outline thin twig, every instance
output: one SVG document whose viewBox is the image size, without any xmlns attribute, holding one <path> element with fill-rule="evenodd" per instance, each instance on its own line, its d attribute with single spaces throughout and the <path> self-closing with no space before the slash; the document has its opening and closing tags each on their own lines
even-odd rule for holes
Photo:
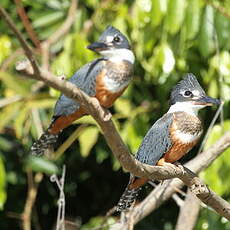
<svg viewBox="0 0 230 230">
<path fill-rule="evenodd" d="M 195 226 L 199 212 L 200 208 L 200 200 L 189 190 L 188 190 L 186 198 L 183 204 L 180 208 L 180 211 L 175 230 L 185 230 L 183 229 L 189 230 L 193 230 Z"/>
<path fill-rule="evenodd" d="M 72 144 L 79 136 L 85 129 L 87 126 L 88 125 L 84 124 L 76 128 L 76 129 L 68 138 L 57 150 L 53 153 L 54 159 L 59 159 L 60 157 Z"/>
<path fill-rule="evenodd" d="M 0 6 L 0 15 L 4 21 L 5 21 L 15 34 L 20 42 L 24 50 L 26 55 L 30 62 L 36 75 L 40 76 L 40 71 L 38 66 L 37 63 L 35 56 L 32 50 L 27 43 L 20 32 L 19 31 L 14 24 L 14 23 L 5 10 L 5 9 Z"/>
<path fill-rule="evenodd" d="M 185 200 L 181 199 L 176 193 L 172 195 L 173 200 L 174 200 L 179 207 L 182 207 L 184 205 L 184 201 Z"/>
<path fill-rule="evenodd" d="M 26 201 L 24 209 L 22 216 L 22 220 L 23 230 L 30 230 L 31 228 L 31 220 L 32 210 L 34 203 L 36 199 L 38 186 L 41 181 L 43 177 L 43 174 L 39 173 L 36 173 L 34 179 L 33 176 L 32 171 L 28 171 L 27 173 L 28 179 L 28 192 Z"/>
<path fill-rule="evenodd" d="M 213 127 L 218 117 L 223 109 L 223 107 L 224 103 L 222 102 L 215 114 L 212 120 L 206 133 L 203 139 L 197 154 L 200 154 L 203 149 L 205 144 L 206 144 L 208 137 L 209 137 Z"/>
<path fill-rule="evenodd" d="M 74 22 L 76 10 L 77 8 L 78 0 L 72 0 L 70 5 L 67 17 L 63 24 L 62 24 L 60 28 L 59 28 L 46 40 L 41 44 L 42 52 L 42 68 L 46 70 L 50 69 L 49 68 L 49 60 L 50 50 L 50 46 L 55 43 L 63 36 L 68 32 Z"/>
<path fill-rule="evenodd" d="M 0 108 L 4 107 L 10 104 L 21 100 L 22 98 L 22 96 L 18 95 L 16 95 L 11 97 L 0 99 Z"/>
<path fill-rule="evenodd" d="M 42 135 L 43 131 L 42 123 L 40 117 L 38 109 L 33 108 L 32 111 L 32 115 L 33 119 L 37 132 L 38 137 L 40 137 Z"/>
<path fill-rule="evenodd" d="M 19 56 L 20 55 L 24 52 L 22 48 L 19 48 L 17 49 L 12 53 L 11 54 L 8 58 L 4 60 L 2 64 L 0 66 L 0 70 L 1 72 L 5 72 L 7 69 L 11 64 L 11 63 L 15 61 L 15 58 L 16 60 Z"/>
<path fill-rule="evenodd" d="M 25 10 L 22 4 L 21 0 L 14 0 L 16 5 L 16 7 L 18 14 L 19 15 L 26 30 L 31 40 L 37 49 L 40 49 L 40 42 L 32 26 Z"/>
<path fill-rule="evenodd" d="M 49 86 L 59 90 L 67 96 L 74 100 L 76 100 L 88 114 L 92 115 L 100 126 L 104 134 L 104 136 L 110 148 L 115 156 L 120 162 L 123 167 L 135 175 L 135 176 L 147 178 L 151 180 L 154 179 L 163 180 L 177 177 L 180 178 L 173 186 L 183 185 L 179 180 L 182 180 L 203 202 L 213 208 L 216 212 L 230 220 L 230 204 L 212 191 L 193 173 L 186 167 L 183 171 L 178 167 L 172 165 L 168 165 L 163 167 L 159 166 L 152 166 L 143 164 L 136 160 L 134 158 L 130 153 L 127 147 L 122 140 L 115 127 L 111 119 L 111 114 L 105 109 L 101 107 L 97 99 L 88 96 L 74 85 L 69 82 L 66 82 L 52 76 L 46 71 L 42 71 L 39 76 L 36 72 L 29 77 L 44 81 Z M 193 171 L 198 172 L 206 167 L 227 148 L 230 146 L 230 132 L 227 132 L 212 148 L 206 150 L 207 154 L 201 154 L 196 157 L 196 161 L 192 160 L 186 165 Z M 134 220 L 134 224 L 140 219 L 135 217 Z M 175 191 L 174 187 L 170 195 Z M 146 215 L 146 211 L 141 214 Z M 168 185 L 165 190 L 169 187 Z"/>
</svg>

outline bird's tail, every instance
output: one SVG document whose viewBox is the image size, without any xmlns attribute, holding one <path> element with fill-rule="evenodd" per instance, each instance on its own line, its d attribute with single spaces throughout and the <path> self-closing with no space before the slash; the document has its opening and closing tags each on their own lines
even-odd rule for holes
<svg viewBox="0 0 230 230">
<path fill-rule="evenodd" d="M 47 131 L 43 133 L 39 139 L 35 142 L 33 144 L 31 147 L 31 153 L 32 155 L 41 156 L 45 154 L 48 151 L 54 148 L 55 144 L 57 141 L 59 134 L 53 134 L 49 132 L 49 128 Z"/>
<path fill-rule="evenodd" d="M 125 211 L 129 208 L 130 208 L 133 203 L 136 199 L 138 195 L 140 190 L 141 190 L 141 187 L 135 188 L 130 188 L 129 185 L 131 184 L 128 184 L 117 205 L 117 206 L 116 210 L 120 212 Z"/>
</svg>

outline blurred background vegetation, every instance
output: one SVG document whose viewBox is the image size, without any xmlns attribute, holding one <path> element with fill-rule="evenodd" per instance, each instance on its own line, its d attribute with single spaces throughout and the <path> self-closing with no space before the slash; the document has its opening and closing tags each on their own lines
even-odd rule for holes
<svg viewBox="0 0 230 230">
<path fill-rule="evenodd" d="M 225 131 L 230 129 L 230 112 L 229 108 L 230 92 L 230 0 L 224 0 L 138 0 L 134 1 L 112 0 L 83 0 L 78 2 L 74 23 L 69 33 L 51 47 L 51 70 L 54 74 L 70 76 L 80 67 L 97 56 L 86 48 L 87 44 L 96 40 L 107 25 L 114 25 L 129 37 L 136 57 L 134 81 L 111 110 L 118 129 L 123 139 L 133 153 L 137 151 L 143 137 L 152 124 L 168 109 L 168 99 L 171 88 L 180 80 L 184 73 L 191 72 L 195 74 L 207 92 L 209 96 L 221 98 L 225 101 L 222 123 L 218 122 L 213 128 L 205 148 L 214 143 Z M 66 217 L 82 226 L 81 230 L 98 226 L 102 221 L 107 211 L 115 205 L 124 189 L 129 176 L 122 171 L 119 164 L 114 158 L 94 121 L 89 117 L 85 117 L 65 130 L 60 139 L 60 145 L 74 132 L 78 123 L 84 123 L 88 125 L 71 147 L 56 162 L 35 162 L 27 157 L 32 143 L 49 124 L 55 102 L 60 93 L 45 86 L 39 88 L 37 82 L 25 78 L 15 71 L 15 62 L 23 58 L 23 54 L 15 36 L 1 18 L 0 28 L 0 128 L 0 229 L 20 229 L 21 221 L 17 218 L 23 211 L 27 194 L 27 177 L 29 169 L 53 174 L 65 164 L 67 169 L 65 186 L 66 204 Z M 51 36 L 65 21 L 70 4 L 70 0 L 21 0 L 39 40 L 44 40 Z M 58 189 L 46 175 L 40 184 L 32 218 L 34 229 L 50 229 L 56 224 Z M 230 166 L 229 149 L 201 175 L 211 188 L 225 199 L 230 201 L 230 183 L 229 176 Z M 138 224 L 135 229 L 169 230 L 174 228 L 179 209 L 174 200 L 170 200 Z M 201 230 L 230 229 L 230 223 L 207 208 L 203 208 L 200 213 L 196 229 Z M 21 21 L 18 17 L 15 4 L 8 0 L 1 0 L 1 4 L 10 14 L 17 26 L 32 45 Z M 217 108 L 207 108 L 201 112 L 206 130 Z M 196 154 L 198 147 L 183 160 L 187 161 Z M 146 185 L 145 196 L 152 188 Z M 108 220 L 112 223 L 117 217 Z M 41 55 L 37 52 L 38 60 Z"/>
</svg>

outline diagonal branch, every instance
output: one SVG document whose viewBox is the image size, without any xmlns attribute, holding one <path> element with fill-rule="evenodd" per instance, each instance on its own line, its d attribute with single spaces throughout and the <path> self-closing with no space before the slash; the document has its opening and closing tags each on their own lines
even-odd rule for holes
<svg viewBox="0 0 230 230">
<path fill-rule="evenodd" d="M 179 178 L 196 193 L 197 197 L 205 203 L 213 208 L 220 214 L 230 220 L 230 204 L 217 195 L 212 191 L 192 172 L 188 169 L 184 168 L 185 173 L 179 167 L 173 166 L 166 166 L 162 167 L 158 166 L 152 166 L 143 164 L 134 159 L 125 145 L 117 131 L 111 119 L 111 115 L 108 111 L 101 107 L 98 101 L 94 98 L 90 97 L 76 87 L 76 86 L 69 82 L 64 81 L 56 77 L 54 77 L 46 71 L 41 71 L 34 61 L 30 59 L 33 69 L 30 73 L 30 77 L 43 81 L 49 86 L 61 91 L 63 93 L 74 100 L 78 101 L 88 114 L 92 115 L 102 129 L 104 136 L 110 148 L 115 156 L 120 162 L 123 167 L 137 176 L 152 179 L 158 179 L 163 180 L 177 177 Z M 196 172 L 198 172 L 206 167 L 219 155 L 227 148 L 230 146 L 230 132 L 227 132 L 213 147 L 213 148 L 206 151 L 198 156 L 186 166 Z M 22 38 L 20 33 L 12 23 L 9 23 L 10 27 L 15 33 L 22 45 L 28 49 L 27 45 Z M 12 22 L 6 12 L 0 7 L 0 13 L 4 12 L 4 16 L 3 19 L 7 22 Z M 143 217 L 142 213 L 140 216 L 133 218 L 134 222 Z M 182 185 L 182 181 L 176 180 L 176 186 Z M 26 71 L 27 67 L 26 64 L 23 69 L 21 65 L 21 70 Z M 28 59 L 34 56 L 28 55 Z M 141 213 L 138 209 L 136 213 Z M 152 208 L 148 211 L 152 211 Z M 209 155 L 214 155 L 210 157 Z"/>
<path fill-rule="evenodd" d="M 36 59 L 31 49 L 25 40 L 22 35 L 18 30 L 14 24 L 14 23 L 7 13 L 4 8 L 0 6 L 0 15 L 5 22 L 7 23 L 10 28 L 15 34 L 17 38 L 21 44 L 22 48 L 23 48 L 26 55 L 29 60 L 30 61 L 36 75 L 40 75 L 40 71 L 38 66 L 37 63 Z"/>
<path fill-rule="evenodd" d="M 19 15 L 26 30 L 30 38 L 34 44 L 37 49 L 40 49 L 40 42 L 32 26 L 23 6 L 21 0 L 14 0 L 16 5 L 16 7 L 18 14 Z"/>
<path fill-rule="evenodd" d="M 134 223 L 138 222 L 155 210 L 163 203 L 169 199 L 177 190 L 177 189 L 182 187 L 184 183 L 178 179 L 174 179 L 169 181 L 165 181 L 162 186 L 158 186 L 138 205 L 134 208 L 133 213 L 134 219 Z M 200 172 L 209 166 L 215 159 L 219 157 L 221 153 L 230 147 L 230 131 L 224 134 L 215 144 L 208 149 L 197 156 L 186 164 L 184 165 L 196 173 Z M 212 197 L 211 193 L 209 197 Z M 229 203 L 227 206 L 229 207 Z"/>
<path fill-rule="evenodd" d="M 184 203 L 180 209 L 180 211 L 175 230 L 185 230 L 183 229 L 189 230 L 193 230 L 197 221 L 197 219 L 200 209 L 200 200 L 195 197 L 193 193 L 189 190 L 188 189 L 187 194 Z"/>
</svg>

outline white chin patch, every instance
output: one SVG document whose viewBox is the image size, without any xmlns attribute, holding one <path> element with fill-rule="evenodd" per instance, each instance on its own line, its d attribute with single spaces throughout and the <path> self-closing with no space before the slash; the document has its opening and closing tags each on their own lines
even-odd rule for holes
<svg viewBox="0 0 230 230">
<path fill-rule="evenodd" d="M 134 63 L 135 59 L 133 52 L 131 50 L 123 48 L 119 49 L 104 50 L 100 51 L 100 54 L 106 58 L 108 58 L 110 61 L 115 62 L 120 62 L 124 60 L 128 61 L 132 64 Z"/>
<path fill-rule="evenodd" d="M 177 102 L 171 106 L 168 112 L 168 113 L 181 112 L 185 112 L 196 116 L 199 110 L 207 106 L 205 105 L 196 105 L 190 102 Z"/>
</svg>

